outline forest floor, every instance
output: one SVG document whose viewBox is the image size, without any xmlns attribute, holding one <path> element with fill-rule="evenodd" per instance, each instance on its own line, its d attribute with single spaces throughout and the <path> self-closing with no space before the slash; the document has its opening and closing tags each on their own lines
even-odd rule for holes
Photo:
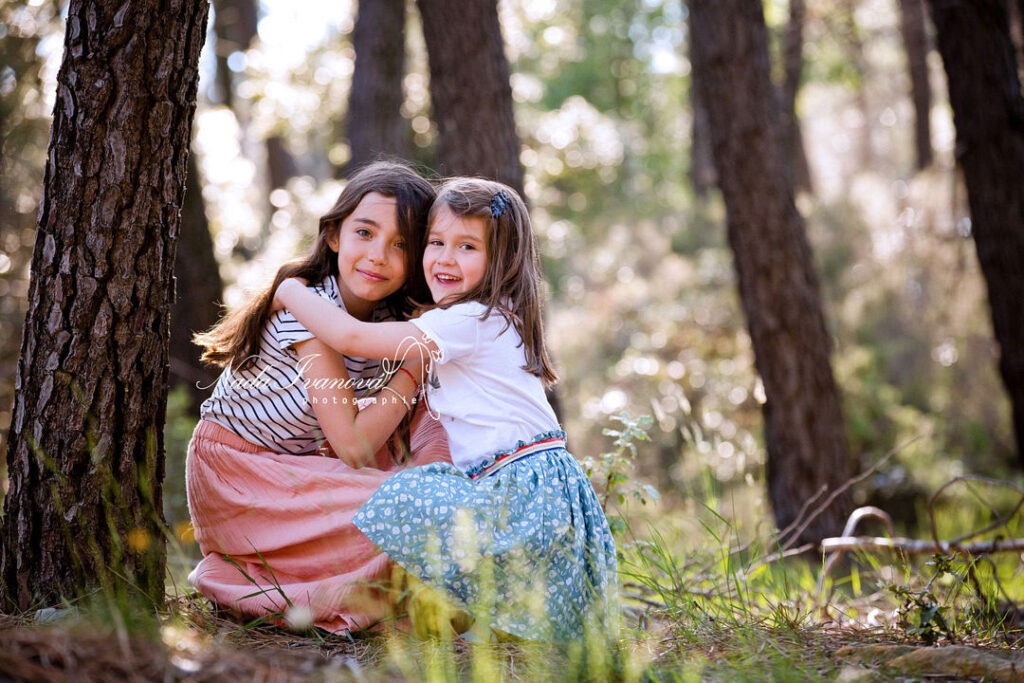
<svg viewBox="0 0 1024 683">
<path fill-rule="evenodd" d="M 169 615 L 147 633 L 145 628 L 74 616 L 45 624 L 33 619 L 0 616 L 0 681 L 52 682 L 261 681 L 266 683 L 396 681 L 585 681 L 835 681 L 846 683 L 877 681 L 1024 681 L 1024 634 L 1018 629 L 998 643 L 966 640 L 931 646 L 914 645 L 906 635 L 892 630 L 821 625 L 781 627 L 755 623 L 740 626 L 707 624 L 698 629 L 660 618 L 656 612 L 634 613 L 620 652 L 586 660 L 548 647 L 510 644 L 426 643 L 395 635 L 351 639 L 320 633 L 295 634 L 268 626 L 245 626 L 194 598 L 178 598 L 169 605 Z"/>
</svg>

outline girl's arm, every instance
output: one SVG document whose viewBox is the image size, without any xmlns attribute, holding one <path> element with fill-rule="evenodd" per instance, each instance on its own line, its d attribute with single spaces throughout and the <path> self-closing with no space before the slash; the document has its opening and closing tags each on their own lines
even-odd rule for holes
<svg viewBox="0 0 1024 683">
<path fill-rule="evenodd" d="M 358 411 L 343 358 L 316 337 L 295 344 L 294 348 L 302 361 L 308 396 L 314 413 L 327 440 L 338 457 L 351 467 L 358 468 L 371 463 L 377 450 L 382 447 L 399 424 L 404 415 L 411 409 L 418 384 L 405 372 L 397 372 L 386 387 L 378 394 L 378 400 L 362 410 Z M 418 367 L 409 367 L 409 373 L 417 377 L 420 373 Z M 416 366 L 414 361 L 405 366 Z"/>
<path fill-rule="evenodd" d="M 275 302 L 286 308 L 310 331 L 330 347 L 340 353 L 370 358 L 406 360 L 419 356 L 425 365 L 430 354 L 437 354 L 437 345 L 410 322 L 381 322 L 373 323 L 360 321 L 308 289 L 301 281 L 289 278 L 283 281 L 275 293 Z"/>
</svg>

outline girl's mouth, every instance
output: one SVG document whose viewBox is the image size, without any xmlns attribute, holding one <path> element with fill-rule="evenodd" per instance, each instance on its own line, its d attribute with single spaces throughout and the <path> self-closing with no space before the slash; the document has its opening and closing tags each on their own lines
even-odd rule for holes
<svg viewBox="0 0 1024 683">
<path fill-rule="evenodd" d="M 371 280 L 377 282 L 382 282 L 388 279 L 379 274 L 373 272 L 362 270 L 356 270 L 360 275 L 366 279 Z"/>
</svg>

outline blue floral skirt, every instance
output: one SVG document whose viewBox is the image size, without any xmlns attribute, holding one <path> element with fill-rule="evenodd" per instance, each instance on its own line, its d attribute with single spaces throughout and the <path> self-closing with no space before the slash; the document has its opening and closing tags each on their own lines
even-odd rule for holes
<svg viewBox="0 0 1024 683">
<path fill-rule="evenodd" d="M 399 472 L 386 481 L 354 517 L 354 524 L 397 563 L 430 585 L 444 590 L 457 604 L 498 630 L 528 639 L 565 641 L 580 638 L 592 627 L 611 634 L 617 624 L 617 582 L 615 545 L 603 512 L 591 484 L 577 461 L 561 446 L 507 464 L 491 474 L 474 479 L 449 463 L 435 463 Z"/>
</svg>

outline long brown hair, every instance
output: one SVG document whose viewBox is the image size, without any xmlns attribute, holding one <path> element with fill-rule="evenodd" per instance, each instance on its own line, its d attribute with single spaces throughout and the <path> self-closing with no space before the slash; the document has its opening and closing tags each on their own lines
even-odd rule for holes
<svg viewBox="0 0 1024 683">
<path fill-rule="evenodd" d="M 481 178 L 457 177 L 446 180 L 439 188 L 437 197 L 430 211 L 428 223 L 432 223 L 440 206 L 447 206 L 455 216 L 482 218 L 486 227 L 487 265 L 481 282 L 467 292 L 444 301 L 442 309 L 464 301 L 477 301 L 486 305 L 485 317 L 497 309 L 515 329 L 522 340 L 526 362 L 522 369 L 542 379 L 547 387 L 558 380 L 545 346 L 541 308 L 541 294 L 542 278 L 538 252 L 527 207 L 517 192 L 506 184 Z"/>
<path fill-rule="evenodd" d="M 395 161 L 376 161 L 360 169 L 352 175 L 332 208 L 320 219 L 318 233 L 311 253 L 304 259 L 287 263 L 279 269 L 270 286 L 256 294 L 245 304 L 227 314 L 209 330 L 194 336 L 192 341 L 204 349 L 201 358 L 204 362 L 222 367 L 244 367 L 258 356 L 262 333 L 270 315 L 270 308 L 274 293 L 282 281 L 291 277 L 299 277 L 312 284 L 319 283 L 329 275 L 338 276 L 338 260 L 328 243 L 338 232 L 342 223 L 356 208 L 365 195 L 375 192 L 396 199 L 399 234 L 405 242 L 406 283 L 386 300 L 394 314 L 402 319 L 410 313 L 409 297 L 420 300 L 429 295 L 423 275 L 421 257 L 428 210 L 435 196 L 434 186 L 409 166 Z"/>
</svg>

